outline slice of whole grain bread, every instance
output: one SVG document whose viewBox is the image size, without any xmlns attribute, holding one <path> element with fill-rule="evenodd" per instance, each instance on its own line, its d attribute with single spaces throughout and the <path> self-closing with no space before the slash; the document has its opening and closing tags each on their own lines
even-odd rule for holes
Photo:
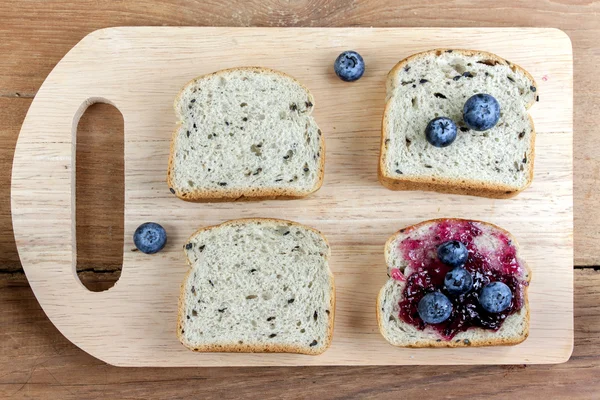
<svg viewBox="0 0 600 400">
<path fill-rule="evenodd" d="M 402 347 L 453 347 L 511 345 L 518 344 L 527 338 L 529 330 L 529 308 L 527 290 L 531 275 L 530 269 L 521 258 L 517 242 L 510 233 L 494 225 L 485 222 L 455 219 L 438 219 L 423 222 L 403 229 L 391 236 L 384 247 L 389 279 L 379 292 L 377 303 L 377 318 L 380 332 L 391 345 Z M 437 255 L 434 248 L 431 244 L 411 250 L 405 254 L 402 249 L 402 242 L 408 240 L 417 242 L 430 243 L 439 233 L 437 228 L 446 223 L 451 228 L 442 227 L 443 234 L 455 239 L 458 228 L 452 228 L 453 224 L 473 224 L 475 230 L 482 232 L 473 239 L 477 249 L 483 252 L 489 252 L 492 256 L 506 246 L 516 251 L 515 263 L 517 267 L 515 275 L 522 284 L 523 307 L 507 317 L 497 331 L 475 327 L 458 333 L 450 339 L 442 337 L 439 332 L 427 325 L 422 329 L 401 319 L 399 303 L 404 299 L 407 278 L 420 270 L 418 259 L 433 260 Z M 492 262 L 498 258 L 491 257 Z"/>
<path fill-rule="evenodd" d="M 390 71 L 387 80 L 387 95 L 383 121 L 379 177 L 383 185 L 394 190 L 430 190 L 449 193 L 457 193 L 497 198 L 510 197 L 528 187 L 533 178 L 535 131 L 533 122 L 527 110 L 538 98 L 537 86 L 531 75 L 521 68 L 494 54 L 481 51 L 438 49 L 416 54 L 401 61 Z M 462 111 L 466 100 L 478 93 L 486 93 L 495 97 L 500 104 L 501 115 L 497 125 L 486 131 L 480 132 L 469 129 L 463 122 Z M 457 139 L 449 147 L 439 148 L 428 143 L 424 132 L 429 121 L 439 116 L 451 118 L 458 126 Z"/>
<path fill-rule="evenodd" d="M 280 72 L 261 67 L 243 67 L 219 71 L 193 80 L 182 89 L 175 101 L 174 107 L 179 121 L 172 140 L 167 182 L 171 191 L 181 199 L 192 201 L 216 201 L 303 197 L 319 189 L 323 180 L 325 151 L 322 133 L 311 115 L 315 101 L 309 90 L 293 78 Z"/>
<path fill-rule="evenodd" d="M 332 339 L 335 305 L 334 279 L 328 264 L 330 250 L 326 239 L 316 230 L 293 222 L 271 219 L 241 219 L 202 229 L 193 234 L 183 247 L 191 267 L 183 283 L 180 296 L 177 335 L 185 346 L 195 351 L 214 352 L 281 352 L 319 354 L 327 349 Z"/>
</svg>

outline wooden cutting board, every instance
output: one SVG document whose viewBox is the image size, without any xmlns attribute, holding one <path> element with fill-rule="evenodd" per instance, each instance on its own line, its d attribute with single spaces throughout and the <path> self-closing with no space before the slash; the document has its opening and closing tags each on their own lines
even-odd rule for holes
<svg viewBox="0 0 600 400">
<path fill-rule="evenodd" d="M 88 353 L 110 364 L 125 366 L 191 366 L 556 363 L 568 360 L 573 348 L 572 52 L 570 40 L 563 32 L 553 29 L 275 28 L 106 28 L 88 35 L 65 56 L 47 78 L 32 103 L 19 136 L 12 173 L 12 207 L 14 230 L 20 257 L 32 289 L 49 318 L 68 339 Z M 414 53 L 438 47 L 469 48 L 491 51 L 522 66 L 537 79 L 540 100 L 531 110 L 537 131 L 535 179 L 531 187 L 514 199 L 500 200 L 422 192 L 391 192 L 377 182 L 377 166 L 386 74 L 397 61 Z M 317 228 L 326 235 L 332 246 L 331 265 L 337 284 L 337 306 L 333 344 L 323 355 L 192 353 L 180 344 L 175 334 L 178 291 L 187 268 L 181 245 L 197 228 L 241 217 L 286 218 Z M 186 203 L 172 196 L 165 182 L 170 140 L 176 119 L 171 105 L 180 88 L 193 77 L 220 69 L 245 65 L 259 65 L 284 71 L 309 86 L 316 100 L 314 115 L 324 133 L 327 145 L 325 182 L 321 190 L 305 200 L 207 204 Z M 389 346 L 379 333 L 375 315 L 376 294 L 387 278 L 382 248 L 387 238 L 400 228 L 427 219 L 445 217 L 477 218 L 497 224 L 515 234 L 533 271 L 530 293 L 531 333 L 525 343 L 512 347 L 445 349 L 402 349 Z M 125 192 L 123 270 L 115 287 L 100 293 L 89 292 L 79 281 L 75 272 L 75 143 L 78 118 L 93 102 L 107 102 L 118 108 L 124 117 Z M 167 230 L 170 242 L 162 252 L 152 256 L 133 251 L 132 235 L 137 225 L 147 221 L 160 222 Z M 361 52 L 368 68 L 364 77 L 353 84 L 344 83 L 334 75 L 332 65 L 338 53 L 351 48 Z"/>
</svg>

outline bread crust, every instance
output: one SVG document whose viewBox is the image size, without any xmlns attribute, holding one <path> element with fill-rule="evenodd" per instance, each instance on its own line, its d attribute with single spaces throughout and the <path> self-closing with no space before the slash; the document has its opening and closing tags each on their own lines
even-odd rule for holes
<svg viewBox="0 0 600 400">
<path fill-rule="evenodd" d="M 325 169 L 325 160 L 326 152 L 324 134 L 319 135 L 321 153 L 318 178 L 314 186 L 309 191 L 302 191 L 285 188 L 263 188 L 245 189 L 217 188 L 210 190 L 194 190 L 183 193 L 175 187 L 172 176 L 175 154 L 175 143 L 181 121 L 178 121 L 171 138 L 167 177 L 168 188 L 180 199 L 191 202 L 220 202 L 243 201 L 273 200 L 277 199 L 288 200 L 303 198 L 319 190 L 323 184 Z M 263 67 L 251 66 L 230 68 L 221 70 L 194 78 L 184 85 L 180 90 L 174 101 L 173 106 L 176 112 L 178 104 L 185 89 L 201 80 L 237 71 L 256 71 L 260 73 L 273 74 L 292 80 L 305 90 L 314 108 L 316 104 L 313 95 L 307 87 L 291 76 L 279 71 Z"/>
<path fill-rule="evenodd" d="M 185 294 L 185 285 L 192 270 L 192 264 L 184 251 L 187 263 L 190 267 L 183 280 L 180 289 L 180 294 L 178 304 L 178 313 L 176 333 L 179 340 L 184 346 L 193 351 L 202 352 L 222 352 L 245 353 L 291 353 L 313 355 L 318 355 L 323 353 L 330 347 L 333 336 L 334 329 L 335 305 L 336 301 L 335 292 L 335 283 L 333 274 L 330 268 L 328 268 L 328 273 L 330 281 L 330 297 L 328 325 L 328 332 L 324 345 L 316 348 L 288 345 L 283 345 L 224 343 L 215 345 L 191 346 L 185 342 L 182 333 L 183 320 L 185 316 L 183 301 Z M 270 218 L 241 218 L 243 219 L 230 220 L 220 224 L 201 228 L 194 232 L 188 239 L 186 243 L 201 232 L 210 230 L 233 224 L 240 223 L 267 222 L 272 223 L 289 224 L 310 230 L 319 235 L 326 244 L 328 248 L 331 248 L 327 239 L 319 230 L 313 228 L 293 221 Z M 330 255 L 328 251 L 327 258 L 328 260 Z"/>
<path fill-rule="evenodd" d="M 532 117 L 528 114 L 529 119 L 532 129 L 530 141 L 530 147 L 531 151 L 529 157 L 531 163 L 526 183 L 520 187 L 498 184 L 468 179 L 463 180 L 459 179 L 432 177 L 412 177 L 400 178 L 387 175 L 384 162 L 387 151 L 386 140 L 389 133 L 384 129 L 387 125 L 388 111 L 391 101 L 391 96 L 386 102 L 382 119 L 382 130 L 380 148 L 380 155 L 378 167 L 378 177 L 381 184 L 391 190 L 413 190 L 434 191 L 442 193 L 469 195 L 492 198 L 512 198 L 531 185 L 534 175 L 535 145 L 536 132 Z M 502 58 L 492 53 L 476 50 L 454 49 L 439 48 L 412 55 L 400 61 L 390 70 L 386 81 L 388 85 L 397 73 L 408 63 L 418 58 L 426 57 L 434 53 L 438 55 L 450 50 L 465 56 L 481 56 L 498 62 L 522 73 L 532 82 L 533 86 L 537 87 L 535 80 L 525 69 Z M 533 100 L 526 104 L 526 109 L 530 108 L 536 101 Z"/>
<path fill-rule="evenodd" d="M 445 348 L 470 347 L 515 345 L 525 341 L 529 334 L 530 318 L 530 310 L 528 298 L 528 291 L 529 285 L 524 287 L 524 303 L 523 307 L 525 314 L 523 318 L 525 322 L 525 326 L 522 335 L 506 338 L 499 337 L 495 338 L 461 340 L 457 342 L 454 340 L 437 342 L 436 340 L 426 339 L 418 340 L 410 344 L 404 345 L 397 345 L 389 343 L 396 347 L 419 348 Z M 494 224 L 477 220 L 471 220 L 456 218 L 437 218 L 439 219 L 426 220 L 399 230 L 388 239 L 385 245 L 385 254 L 386 266 L 390 265 L 390 258 L 392 244 L 399 235 L 405 235 L 424 225 L 434 224 L 446 221 L 467 221 L 487 226 L 500 231 L 510 239 L 517 250 L 517 257 L 519 253 L 519 245 L 516 239 L 511 233 L 500 227 Z M 376 304 L 376 315 L 380 332 L 385 339 L 389 341 L 386 337 L 385 332 L 386 332 L 383 321 L 384 317 L 381 312 L 382 304 L 384 297 L 385 284 L 379 291 Z M 532 272 L 529 266 L 525 260 L 519 258 L 522 262 L 523 266 L 527 273 L 526 283 L 530 283 Z M 480 328 L 470 328 L 465 332 L 490 331 Z"/>
</svg>

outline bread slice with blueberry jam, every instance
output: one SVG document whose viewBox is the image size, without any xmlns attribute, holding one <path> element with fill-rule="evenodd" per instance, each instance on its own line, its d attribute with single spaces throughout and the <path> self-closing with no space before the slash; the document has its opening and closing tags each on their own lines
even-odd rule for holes
<svg viewBox="0 0 600 400">
<path fill-rule="evenodd" d="M 377 316 L 380 332 L 388 342 L 395 346 L 406 347 L 453 347 L 507 345 L 518 344 L 527 338 L 529 330 L 529 307 L 527 293 L 531 272 L 521 256 L 517 242 L 510 233 L 494 225 L 485 222 L 457 219 L 437 219 L 423 222 L 400 230 L 386 242 L 385 255 L 389 278 L 380 291 L 377 302 Z M 491 282 L 500 282 L 509 287 L 511 294 L 504 305 L 505 309 L 489 313 L 490 307 L 480 295 Z M 458 241 L 466 246 L 465 263 L 458 267 L 445 264 L 448 260 L 438 250 L 440 246 L 451 241 Z M 450 290 L 455 282 L 446 280 L 446 274 L 458 268 L 466 270 L 470 277 L 470 284 L 457 293 Z M 431 309 L 421 303 L 425 296 L 432 293 L 451 303 L 450 309 L 442 309 L 443 304 L 433 304 Z M 446 312 L 441 323 L 425 323 L 422 317 L 429 318 L 428 312 L 440 315 Z M 495 283 L 490 288 L 501 284 Z"/>
<path fill-rule="evenodd" d="M 212 352 L 285 352 L 317 355 L 325 351 L 330 344 L 333 333 L 335 302 L 334 280 L 328 264 L 330 249 L 325 237 L 316 230 L 293 222 L 271 219 L 247 219 L 230 221 L 218 226 L 201 229 L 191 236 L 183 248 L 191 267 L 183 283 L 180 296 L 177 335 L 185 346 L 195 351 Z"/>
<path fill-rule="evenodd" d="M 188 83 L 176 98 L 174 106 L 179 121 L 172 140 L 168 174 L 168 184 L 172 193 L 185 200 L 194 201 L 221 201 L 303 197 L 319 189 L 323 181 L 325 152 L 323 136 L 311 114 L 315 103 L 313 96 L 307 88 L 291 77 L 278 71 L 256 67 L 244 67 L 224 70 L 200 77 Z"/>
<path fill-rule="evenodd" d="M 383 118 L 379 178 L 383 185 L 394 190 L 426 190 L 500 198 L 511 197 L 529 186 L 533 178 L 535 131 L 528 109 L 539 99 L 536 84 L 532 76 L 520 67 L 492 53 L 467 50 L 437 49 L 413 55 L 399 62 L 388 74 L 386 104 Z M 490 94 L 500 103 L 500 118 L 491 129 L 480 131 L 469 128 L 463 119 L 463 108 L 467 100 L 475 94 Z M 429 122 L 438 117 L 448 117 L 456 123 L 457 137 L 451 145 L 441 148 L 431 144 L 426 140 L 425 130 Z"/>
</svg>

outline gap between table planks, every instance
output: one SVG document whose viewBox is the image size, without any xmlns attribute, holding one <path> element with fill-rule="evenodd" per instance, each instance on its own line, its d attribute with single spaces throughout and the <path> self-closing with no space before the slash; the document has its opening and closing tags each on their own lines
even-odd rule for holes
<svg viewBox="0 0 600 400">
<path fill-rule="evenodd" d="M 26 118 L 18 142 L 13 166 L 12 209 L 17 248 L 32 288 L 49 318 L 68 339 L 94 356 L 114 365 L 147 366 L 305 365 L 552 363 L 566 361 L 571 353 L 573 340 L 572 86 L 572 57 L 569 37 L 556 29 L 320 28 L 147 28 L 110 28 L 91 33 L 61 61 L 41 87 Z M 538 134 L 536 149 L 536 175 L 532 186 L 513 200 L 494 200 L 419 192 L 391 192 L 378 185 L 376 171 L 385 74 L 397 61 L 416 52 L 438 47 L 475 48 L 494 52 L 526 68 L 537 79 L 541 101 L 531 109 Z M 200 226 L 248 216 L 289 218 L 321 230 L 330 239 L 338 296 L 333 347 L 318 357 L 283 354 L 198 354 L 185 350 L 174 335 L 178 290 L 187 266 L 180 248 L 187 236 Z M 236 65 L 259 65 L 286 71 L 307 85 L 316 97 L 315 116 L 327 140 L 326 178 L 322 190 L 304 200 L 249 203 L 192 204 L 174 199 L 164 182 L 170 137 L 175 120 L 171 104 L 181 86 L 197 75 Z M 378 333 L 374 310 L 376 292 L 386 280 L 382 244 L 397 229 L 421 220 L 443 216 L 465 217 L 490 221 L 510 230 L 520 240 L 524 256 L 534 270 L 530 291 L 531 331 L 529 339 L 516 347 L 449 349 L 399 349 L 389 346 Z M 74 137 L 78 118 L 89 104 L 100 100 L 112 103 L 123 113 L 125 125 L 125 233 L 123 273 L 118 283 L 107 292 L 90 293 L 78 281 L 75 273 L 74 192 Z M 170 246 L 153 258 L 131 250 L 131 232 L 148 218 L 164 224 L 170 235 Z M 343 84 L 331 71 L 331 63 L 340 50 L 359 47 L 368 64 L 367 75 L 354 85 Z"/>
</svg>

